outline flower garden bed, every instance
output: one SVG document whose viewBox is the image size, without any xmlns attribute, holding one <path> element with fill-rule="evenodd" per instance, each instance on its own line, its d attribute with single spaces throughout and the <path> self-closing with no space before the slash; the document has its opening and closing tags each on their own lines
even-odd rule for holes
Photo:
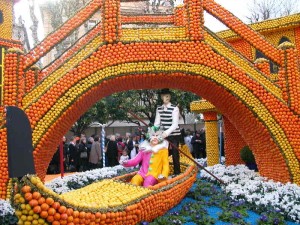
<svg viewBox="0 0 300 225">
<path fill-rule="evenodd" d="M 300 187 L 293 184 L 283 184 L 278 182 L 274 182 L 260 176 L 255 172 L 242 165 L 232 166 L 216 165 L 207 169 L 226 183 L 226 185 L 219 185 L 209 174 L 202 170 L 198 177 L 197 181 L 193 186 L 183 201 L 163 216 L 156 219 L 149 224 L 153 225 L 181 224 L 186 225 L 205 225 L 214 224 L 218 225 L 227 224 L 236 224 L 240 225 L 247 224 L 251 225 L 258 224 L 258 225 L 265 224 L 286 224 L 290 225 L 299 224 L 300 220 Z M 142 224 L 147 225 L 148 221 Z M 203 160 L 199 163 L 204 164 Z"/>
</svg>

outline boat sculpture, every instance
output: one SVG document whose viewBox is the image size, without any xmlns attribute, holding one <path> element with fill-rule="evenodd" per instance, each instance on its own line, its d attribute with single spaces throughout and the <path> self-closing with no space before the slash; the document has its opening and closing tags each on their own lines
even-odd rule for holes
<svg viewBox="0 0 300 225">
<path fill-rule="evenodd" d="M 187 193 L 196 179 L 197 172 L 197 168 L 192 161 L 183 155 L 181 155 L 181 169 L 182 173 L 174 177 L 169 177 L 168 179 L 148 188 L 133 185 L 129 182 L 136 172 L 127 174 L 120 176 L 95 182 L 85 187 L 62 194 L 58 194 L 46 187 L 40 179 L 34 175 L 27 175 L 22 178 L 21 181 L 15 184 L 13 194 L 11 197 L 19 220 L 19 224 L 50 224 L 54 225 L 65 224 L 71 225 L 80 224 L 84 224 L 97 225 L 95 224 L 133 225 L 143 221 L 151 221 L 157 217 L 162 215 L 179 203 Z M 173 160 L 169 157 L 170 165 Z M 170 166 L 171 170 L 171 176 L 173 166 Z"/>
</svg>

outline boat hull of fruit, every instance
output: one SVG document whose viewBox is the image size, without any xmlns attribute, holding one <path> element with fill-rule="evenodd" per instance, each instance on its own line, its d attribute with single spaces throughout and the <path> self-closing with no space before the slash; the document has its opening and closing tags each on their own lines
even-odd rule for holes
<svg viewBox="0 0 300 225">
<path fill-rule="evenodd" d="M 83 188 L 66 193 L 60 195 L 45 187 L 38 177 L 31 175 L 25 176 L 15 187 L 15 193 L 13 199 L 17 215 L 19 219 L 19 224 L 26 224 L 26 222 L 31 222 L 31 224 L 51 224 L 55 225 L 62 224 L 118 224 L 123 225 L 128 224 L 132 225 L 144 221 L 151 221 L 157 217 L 165 213 L 179 203 L 184 197 L 196 179 L 197 167 L 189 163 L 181 163 L 182 174 L 168 179 L 148 188 L 135 186 L 128 182 L 135 173 L 128 174 L 110 179 L 105 179 L 94 183 Z"/>
</svg>

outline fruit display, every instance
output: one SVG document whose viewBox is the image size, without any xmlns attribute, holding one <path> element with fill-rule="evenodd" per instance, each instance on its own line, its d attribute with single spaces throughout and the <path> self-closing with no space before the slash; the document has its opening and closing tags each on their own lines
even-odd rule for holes
<svg viewBox="0 0 300 225">
<path fill-rule="evenodd" d="M 127 174 L 111 179 L 105 179 L 91 184 L 85 187 L 65 193 L 60 195 L 47 188 L 38 177 L 34 175 L 24 176 L 20 182 L 15 182 L 13 192 L 12 201 L 16 209 L 16 214 L 19 220 L 17 224 L 50 224 L 54 225 L 63 224 L 129 224 L 136 224 L 142 221 L 151 221 L 159 215 L 163 215 L 168 210 L 180 202 L 194 182 L 196 178 L 197 168 L 192 165 L 181 163 L 182 174 L 161 182 L 148 188 L 133 185 L 128 182 L 134 174 Z"/>
<path fill-rule="evenodd" d="M 199 101 L 195 101 L 191 103 L 191 110 L 196 113 L 202 113 L 204 117 L 205 125 L 205 130 L 206 130 L 205 134 L 206 144 L 207 164 L 208 166 L 212 166 L 218 164 L 220 161 L 220 157 L 218 135 L 218 127 L 217 114 L 217 110 L 215 106 L 209 102 L 203 99 Z"/>
<path fill-rule="evenodd" d="M 9 0 L 4 0 L 0 2 L 1 15 L 2 19 L 0 25 L 0 38 L 9 39 L 11 39 L 12 35 L 13 19 L 13 2 Z M 0 43 L 1 45 L 1 41 L 0 39 Z"/>
<path fill-rule="evenodd" d="M 298 64 L 300 44 L 300 15 L 289 16 L 248 26 L 223 7 L 212 0 L 188 0 L 182 5 L 175 8 L 173 14 L 135 15 L 121 15 L 121 1 L 107 0 L 92 0 L 27 53 L 25 53 L 18 42 L 10 40 L 6 35 L 10 33 L 12 20 L 0 27 L 1 65 L 1 92 L 2 100 L 0 108 L 1 121 L 0 128 L 0 198 L 6 198 L 9 184 L 8 170 L 7 133 L 5 122 L 5 106 L 18 106 L 27 114 L 32 130 L 33 153 L 36 172 L 41 181 L 45 178 L 47 168 L 61 138 L 84 112 L 99 100 L 114 93 L 135 89 L 154 89 L 169 88 L 189 91 L 209 100 L 206 110 L 208 114 L 213 106 L 225 117 L 225 152 L 228 152 L 226 161 L 234 164 L 239 162 L 239 152 L 235 150 L 242 145 L 248 145 L 255 156 L 261 175 L 277 181 L 300 184 L 300 106 L 299 102 L 300 80 Z M 52 49 L 99 11 L 101 11 L 99 23 L 45 68 L 39 68 L 34 65 Z M 204 27 L 204 10 L 228 26 L 232 30 L 216 34 Z M 32 207 L 38 206 L 35 201 L 26 203 L 25 194 L 16 199 L 23 204 L 20 209 L 27 210 L 26 219 L 31 220 Z M 270 73 L 267 60 L 256 60 L 255 55 L 258 50 L 279 68 L 276 75 Z M 142 198 L 172 184 L 165 183 L 136 197 Z M 208 134 L 213 138 L 209 146 L 217 147 L 216 134 L 215 124 L 206 124 L 215 130 Z M 7 19 L 12 15 L 10 11 L 11 5 L 4 2 L 0 6 Z M 37 219 L 45 220 L 49 214 L 47 205 Z M 136 221 L 140 214 L 126 214 L 121 214 L 129 220 Z M 217 157 L 216 152 L 207 155 L 215 164 Z M 61 204 L 64 197 L 50 193 L 51 198 L 57 198 Z M 23 192 L 32 194 L 44 188 L 35 188 L 28 184 L 33 191 Z M 159 214 L 159 209 L 147 216 L 152 219 Z M 106 214 L 108 221 L 121 215 Z M 118 207 L 128 200 L 116 200 Z M 279 43 L 283 37 L 292 42 Z M 120 185 L 117 181 L 108 184 Z M 140 210 L 134 206 L 133 212 Z M 74 204 L 73 199 L 67 199 Z M 159 205 L 163 205 L 159 199 Z"/>
</svg>

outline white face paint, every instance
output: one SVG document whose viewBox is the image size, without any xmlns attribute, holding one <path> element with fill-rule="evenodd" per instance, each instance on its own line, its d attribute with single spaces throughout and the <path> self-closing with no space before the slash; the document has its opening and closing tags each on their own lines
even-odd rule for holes
<svg viewBox="0 0 300 225">
<path fill-rule="evenodd" d="M 157 136 L 152 136 L 151 141 L 152 146 L 153 145 L 157 145 L 159 143 L 158 138 Z"/>
<path fill-rule="evenodd" d="M 162 132 L 161 131 L 157 131 L 157 132 L 152 134 L 150 138 L 150 141 L 151 145 L 156 145 L 163 141 L 162 134 Z"/>
<path fill-rule="evenodd" d="M 161 98 L 164 104 L 166 104 L 170 103 L 171 97 L 171 95 L 169 94 L 163 94 L 162 93 Z"/>
</svg>

